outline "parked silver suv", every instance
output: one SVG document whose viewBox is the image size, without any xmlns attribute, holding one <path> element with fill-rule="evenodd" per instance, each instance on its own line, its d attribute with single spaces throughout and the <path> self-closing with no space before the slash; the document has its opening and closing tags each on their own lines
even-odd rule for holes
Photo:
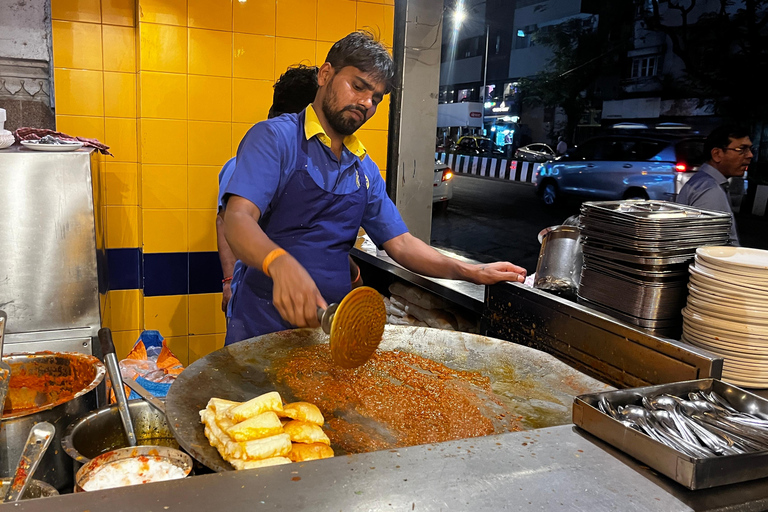
<svg viewBox="0 0 768 512">
<path fill-rule="evenodd" d="M 595 199 L 613 200 L 633 198 L 674 201 L 682 186 L 704 160 L 703 153 L 704 137 L 667 138 L 651 135 L 609 135 L 590 139 L 570 150 L 563 156 L 539 166 L 533 181 L 545 204 L 552 205 L 564 195 L 570 194 Z"/>
</svg>

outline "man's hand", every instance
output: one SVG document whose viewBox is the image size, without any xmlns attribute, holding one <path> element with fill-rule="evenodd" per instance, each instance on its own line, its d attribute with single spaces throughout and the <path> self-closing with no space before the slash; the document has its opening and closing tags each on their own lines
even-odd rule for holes
<svg viewBox="0 0 768 512">
<path fill-rule="evenodd" d="M 328 308 L 327 304 L 321 295 L 315 283 L 304 267 L 288 253 L 274 260 L 269 266 L 269 272 L 273 282 L 273 303 L 283 319 L 298 327 L 318 327 L 320 324 L 317 317 L 317 307 Z"/>
<path fill-rule="evenodd" d="M 497 262 L 486 264 L 472 264 L 460 261 L 442 254 L 407 232 L 386 242 L 382 245 L 390 257 L 403 266 L 412 271 L 426 276 L 450 279 L 459 279 L 483 285 L 488 285 L 503 281 L 524 282 L 527 273 L 525 269 L 508 262 Z"/>
<path fill-rule="evenodd" d="M 475 265 L 470 274 L 470 281 L 476 284 L 489 285 L 497 283 L 501 281 L 524 282 L 527 272 L 524 268 L 518 266 L 508 262 L 494 262 L 494 263 Z"/>
<path fill-rule="evenodd" d="M 223 285 L 222 310 L 226 314 L 228 302 L 231 300 L 232 295 L 231 288 L 231 283 L 232 282 L 228 281 Z"/>
</svg>

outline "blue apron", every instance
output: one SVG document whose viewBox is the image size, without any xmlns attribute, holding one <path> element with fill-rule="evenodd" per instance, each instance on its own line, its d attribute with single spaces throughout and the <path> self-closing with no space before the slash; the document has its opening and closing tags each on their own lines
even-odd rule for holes
<svg viewBox="0 0 768 512">
<path fill-rule="evenodd" d="M 327 303 L 340 302 L 351 289 L 348 256 L 359 230 L 368 198 L 365 178 L 361 175 L 360 166 L 355 161 L 358 189 L 345 195 L 328 192 L 318 186 L 307 171 L 309 142 L 305 137 L 302 123 L 298 123 L 298 138 L 296 167 L 281 195 L 273 199 L 271 208 L 258 223 L 267 236 L 291 255 L 308 271 Z M 273 281 L 259 269 L 244 265 L 239 274 L 231 302 L 232 314 L 228 324 L 225 345 L 268 333 L 294 328 L 282 318 L 273 304 Z"/>
</svg>

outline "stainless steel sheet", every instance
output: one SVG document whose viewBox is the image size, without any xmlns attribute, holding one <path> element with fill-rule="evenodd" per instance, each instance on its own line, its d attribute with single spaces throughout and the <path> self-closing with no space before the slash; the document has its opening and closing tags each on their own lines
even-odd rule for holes
<svg viewBox="0 0 768 512">
<path fill-rule="evenodd" d="M 575 370 L 549 354 L 502 340 L 466 333 L 425 328 L 387 325 L 379 350 L 398 350 L 417 354 L 458 370 L 475 371 L 490 377 L 493 390 L 509 410 L 522 417 L 523 428 L 536 428 L 570 423 L 570 406 L 574 396 L 587 392 L 605 390 L 608 386 Z M 169 424 L 180 445 L 204 465 L 216 471 L 232 470 L 205 438 L 199 414 L 212 396 L 241 401 L 272 390 L 278 390 L 286 401 L 295 401 L 290 391 L 273 382 L 270 369 L 274 362 L 285 358 L 293 348 L 327 343 L 327 336 L 319 330 L 301 329 L 270 334 L 231 345 L 212 353 L 190 365 L 171 386 L 165 403 Z M 362 428 L 375 428 L 365 423 Z"/>
<path fill-rule="evenodd" d="M 0 288 L 0 303 L 8 315 L 6 352 L 16 351 L 13 345 L 24 333 L 73 330 L 73 337 L 81 337 L 83 329 L 89 337 L 95 336 L 100 324 L 97 266 L 97 242 L 104 243 L 99 228 L 95 223 L 92 175 L 98 177 L 98 155 L 86 149 L 65 153 L 34 152 L 14 146 L 0 152 L 0 217 L 7 220 L 0 231 L 0 274 L 2 281 Z"/>
</svg>

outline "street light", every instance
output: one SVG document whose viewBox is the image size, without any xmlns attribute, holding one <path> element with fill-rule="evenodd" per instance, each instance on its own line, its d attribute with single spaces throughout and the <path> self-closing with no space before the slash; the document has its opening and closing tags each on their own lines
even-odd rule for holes
<svg viewBox="0 0 768 512">
<path fill-rule="evenodd" d="M 456 9 L 454 13 L 454 30 L 458 31 L 461 25 L 466 18 L 466 12 L 463 5 L 463 0 L 458 1 Z"/>
</svg>

